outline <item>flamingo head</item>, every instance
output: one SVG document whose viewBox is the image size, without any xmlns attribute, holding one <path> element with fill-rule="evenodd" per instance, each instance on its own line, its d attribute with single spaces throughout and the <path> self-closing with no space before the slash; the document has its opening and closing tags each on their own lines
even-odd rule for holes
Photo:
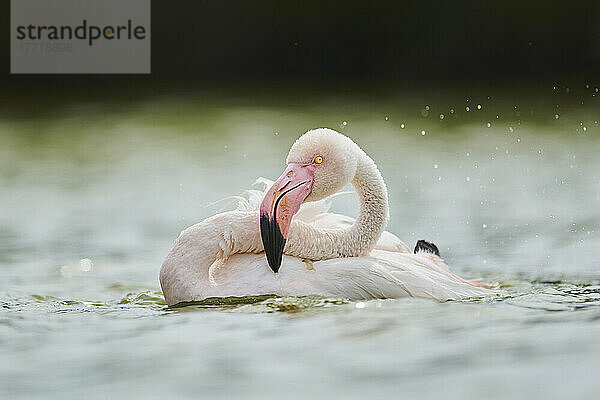
<svg viewBox="0 0 600 400">
<path fill-rule="evenodd" d="M 321 200 L 334 194 L 352 181 L 356 173 L 358 156 L 362 151 L 351 139 L 331 129 L 321 128 L 306 132 L 292 145 L 287 158 L 287 167 L 266 194 L 260 208 L 260 227 L 262 240 L 269 265 L 276 274 L 280 267 L 284 248 L 293 216 L 299 209 L 303 202 Z"/>
</svg>

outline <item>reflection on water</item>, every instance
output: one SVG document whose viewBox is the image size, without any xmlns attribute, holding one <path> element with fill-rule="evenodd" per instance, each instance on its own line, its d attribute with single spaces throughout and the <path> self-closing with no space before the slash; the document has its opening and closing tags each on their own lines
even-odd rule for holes
<svg viewBox="0 0 600 400">
<path fill-rule="evenodd" d="M 0 397 L 90 398 L 123 397 L 285 397 L 300 391 L 306 395 L 347 397 L 416 395 L 495 398 L 545 396 L 568 397 L 593 393 L 600 347 L 600 267 L 596 253 L 600 247 L 600 157 L 598 98 L 592 84 L 588 91 L 569 91 L 570 101 L 551 87 L 545 101 L 513 96 L 433 97 L 412 100 L 359 98 L 349 101 L 320 97 L 286 101 L 221 98 L 210 103 L 200 98 L 161 98 L 129 104 L 93 102 L 54 104 L 51 112 L 32 117 L 5 113 L 0 120 L 0 350 Z M 288 148 L 299 133 L 318 126 L 333 127 L 351 136 L 376 160 L 388 184 L 391 206 L 390 230 L 410 244 L 422 238 L 436 242 L 451 267 L 461 275 L 491 282 L 502 292 L 497 298 L 441 303 L 417 299 L 356 301 L 318 297 L 282 298 L 271 296 L 219 299 L 167 308 L 156 279 L 160 265 L 178 231 L 220 210 L 209 203 L 244 190 L 258 176 L 273 178 L 280 172 Z M 350 195 L 334 199 L 334 210 L 354 214 L 357 206 Z"/>
</svg>

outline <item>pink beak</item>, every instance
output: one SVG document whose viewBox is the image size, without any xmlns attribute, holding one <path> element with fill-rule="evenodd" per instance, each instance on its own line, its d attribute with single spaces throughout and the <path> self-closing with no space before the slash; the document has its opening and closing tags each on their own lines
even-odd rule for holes
<svg viewBox="0 0 600 400">
<path fill-rule="evenodd" d="M 260 207 L 260 227 L 262 240 L 269 265 L 276 274 L 279 270 L 283 253 L 293 215 L 297 212 L 304 201 L 312 191 L 314 176 L 314 165 L 290 163 L 287 168 L 268 191 Z"/>
</svg>

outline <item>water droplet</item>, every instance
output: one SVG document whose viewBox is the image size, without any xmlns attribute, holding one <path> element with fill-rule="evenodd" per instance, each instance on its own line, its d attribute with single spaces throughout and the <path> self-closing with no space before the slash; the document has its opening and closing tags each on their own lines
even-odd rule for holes
<svg viewBox="0 0 600 400">
<path fill-rule="evenodd" d="M 468 182 L 472 179 L 468 176 L 466 176 L 465 180 Z"/>
<path fill-rule="evenodd" d="M 421 135 L 424 135 L 422 136 L 426 135 L 426 131 L 424 130 L 422 130 L 421 133 Z"/>
<path fill-rule="evenodd" d="M 389 119 L 389 117 L 387 116 L 385 116 L 385 120 L 388 121 Z"/>
<path fill-rule="evenodd" d="M 485 224 L 482 224 L 482 228 L 485 229 L 487 228 L 487 224 L 483 223 Z"/>
<path fill-rule="evenodd" d="M 489 122 L 486 124 L 489 129 L 491 127 L 491 123 Z"/>
<path fill-rule="evenodd" d="M 439 167 L 438 164 L 434 164 L 433 166 L 435 170 L 436 169 Z"/>
<path fill-rule="evenodd" d="M 426 105 L 425 108 L 425 110 L 429 111 L 430 110 L 430 106 L 428 105 Z"/>
<path fill-rule="evenodd" d="M 450 110 L 451 115 L 452 113 L 453 115 L 455 111 L 452 107 Z"/>
<path fill-rule="evenodd" d="M 276 135 L 274 136 L 276 136 L 280 135 L 279 134 L 278 130 L 277 132 L 276 130 L 274 134 Z"/>
<path fill-rule="evenodd" d="M 480 104 L 478 104 L 477 107 L 478 110 L 481 110 L 482 109 L 482 105 Z"/>
<path fill-rule="evenodd" d="M 400 125 L 401 129 L 404 129 L 405 128 L 405 124 L 403 123 Z"/>
<path fill-rule="evenodd" d="M 509 130 L 512 134 L 514 131 L 513 127 L 509 127 Z"/>
<path fill-rule="evenodd" d="M 362 309 L 366 307 L 366 304 L 363 302 L 357 302 L 355 306 L 358 309 Z"/>
<path fill-rule="evenodd" d="M 344 126 L 348 125 L 347 124 L 347 121 L 343 121 L 342 124 Z"/>
<path fill-rule="evenodd" d="M 443 113 L 442 112 L 439 116 L 440 120 L 443 120 L 445 117 Z"/>
<path fill-rule="evenodd" d="M 584 132 L 587 131 L 587 127 L 584 126 L 583 129 Z"/>
<path fill-rule="evenodd" d="M 555 119 L 559 119 L 560 115 L 558 114 L 556 114 L 554 115 Z"/>
<path fill-rule="evenodd" d="M 88 258 L 84 258 L 79 261 L 80 270 L 84 272 L 88 272 L 92 270 L 93 266 L 93 265 L 92 261 Z"/>
</svg>

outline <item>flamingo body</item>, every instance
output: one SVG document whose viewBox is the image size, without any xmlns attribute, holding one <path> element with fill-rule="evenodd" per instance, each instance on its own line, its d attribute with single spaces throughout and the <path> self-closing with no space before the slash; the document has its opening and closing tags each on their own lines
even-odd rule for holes
<svg viewBox="0 0 600 400">
<path fill-rule="evenodd" d="M 245 191 L 247 197 L 236 197 L 239 201 L 237 210 L 218 214 L 183 231 L 164 263 L 161 272 L 161 283 L 168 305 L 214 297 L 237 297 L 269 294 L 283 296 L 318 295 L 359 299 L 414 297 L 428 298 L 442 301 L 490 295 L 491 291 L 478 284 L 464 280 L 452 273 L 442 259 L 426 252 L 413 253 L 401 240 L 389 232 L 382 232 L 374 248 L 366 256 L 333 258 L 321 260 L 309 260 L 283 254 L 280 271 L 275 275 L 268 265 L 260 239 L 258 219 L 258 209 L 267 189 Z M 352 218 L 328 212 L 331 202 L 326 199 L 314 202 L 304 203 L 294 218 L 295 223 L 315 229 L 336 231 L 346 229 L 356 221 Z M 258 182 L 270 187 L 274 182 L 259 177 Z"/>
</svg>

